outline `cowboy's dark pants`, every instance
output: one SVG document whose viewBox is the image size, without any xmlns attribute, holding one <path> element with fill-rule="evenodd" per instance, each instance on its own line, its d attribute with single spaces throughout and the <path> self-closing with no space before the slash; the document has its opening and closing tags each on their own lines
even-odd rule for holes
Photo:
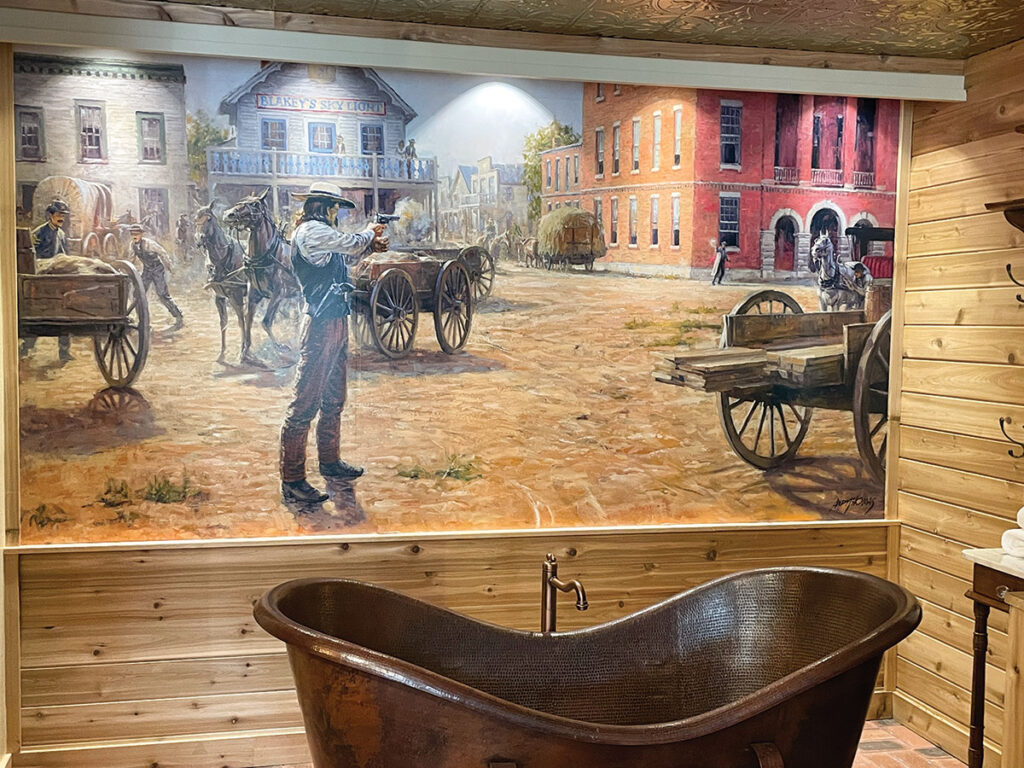
<svg viewBox="0 0 1024 768">
<path fill-rule="evenodd" d="M 182 313 L 170 295 L 166 279 L 166 275 L 162 266 L 158 268 L 151 268 L 145 265 L 142 274 L 142 278 L 144 289 L 148 291 L 149 287 L 153 287 L 160 301 L 174 318 L 178 318 L 182 317 Z"/>
<path fill-rule="evenodd" d="M 319 460 L 321 464 L 339 461 L 340 417 L 346 400 L 347 386 L 348 325 L 346 317 L 318 318 L 308 317 L 303 334 L 294 397 L 288 408 L 281 435 L 281 478 L 283 482 L 295 482 L 305 478 L 306 443 L 312 420 L 319 413 L 316 433 Z"/>
</svg>

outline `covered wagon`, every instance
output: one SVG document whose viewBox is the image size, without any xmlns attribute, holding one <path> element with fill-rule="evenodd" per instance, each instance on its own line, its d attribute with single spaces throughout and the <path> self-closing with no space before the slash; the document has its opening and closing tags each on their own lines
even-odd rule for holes
<svg viewBox="0 0 1024 768">
<path fill-rule="evenodd" d="M 601 224 L 593 214 L 575 207 L 562 207 L 548 213 L 540 220 L 537 239 L 537 257 L 549 269 L 555 266 L 583 265 L 587 271 L 592 271 L 595 259 L 602 257 L 606 254 L 606 245 Z"/>
</svg>

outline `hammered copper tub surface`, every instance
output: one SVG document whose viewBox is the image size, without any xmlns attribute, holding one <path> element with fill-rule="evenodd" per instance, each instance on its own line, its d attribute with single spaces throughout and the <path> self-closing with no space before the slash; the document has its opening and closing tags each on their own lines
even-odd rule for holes
<svg viewBox="0 0 1024 768">
<path fill-rule="evenodd" d="M 254 613 L 259 624 L 287 645 L 316 768 L 630 768 L 848 768 L 852 763 L 883 652 L 910 633 L 921 619 L 915 598 L 899 586 L 865 574 L 828 569 L 778 568 L 743 572 L 712 581 L 619 620 L 581 630 L 543 635 L 484 623 L 379 586 L 341 579 L 303 579 L 279 585 L 261 598 Z"/>
</svg>

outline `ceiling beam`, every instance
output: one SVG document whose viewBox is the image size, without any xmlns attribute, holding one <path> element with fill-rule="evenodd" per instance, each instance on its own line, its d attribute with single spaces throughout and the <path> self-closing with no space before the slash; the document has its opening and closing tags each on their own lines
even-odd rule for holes
<svg viewBox="0 0 1024 768">
<path fill-rule="evenodd" d="M 136 0 L 0 0 L 0 39 L 13 43 L 97 47 L 145 52 L 240 57 L 488 75 L 783 92 L 810 93 L 942 101 L 963 99 L 963 62 L 955 61 L 661 43 L 397 23 Z"/>
</svg>

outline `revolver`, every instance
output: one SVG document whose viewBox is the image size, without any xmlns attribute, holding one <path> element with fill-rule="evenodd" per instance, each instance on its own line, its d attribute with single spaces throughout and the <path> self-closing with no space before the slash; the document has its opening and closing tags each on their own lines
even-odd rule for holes
<svg viewBox="0 0 1024 768">
<path fill-rule="evenodd" d="M 399 215 L 387 214 L 379 213 L 379 212 L 375 214 L 375 223 L 387 225 L 391 222 L 397 221 L 401 218 Z"/>
</svg>

